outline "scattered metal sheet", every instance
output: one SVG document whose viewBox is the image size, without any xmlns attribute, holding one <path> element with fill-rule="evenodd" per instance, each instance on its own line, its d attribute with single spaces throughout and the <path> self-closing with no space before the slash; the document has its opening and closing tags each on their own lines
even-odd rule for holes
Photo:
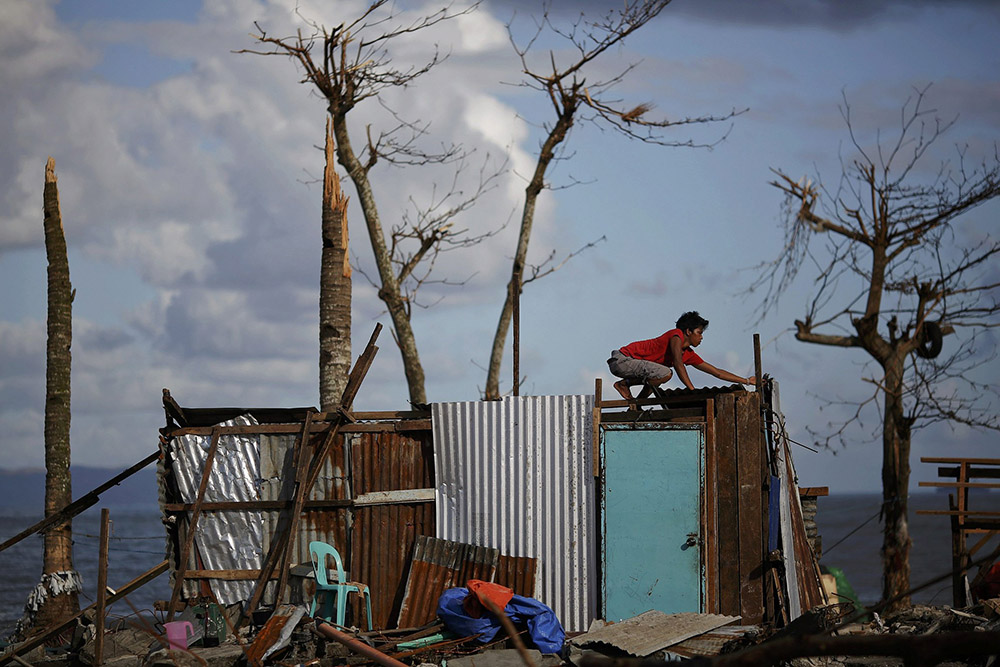
<svg viewBox="0 0 1000 667">
<path fill-rule="evenodd" d="M 420 535 L 415 540 L 413 556 L 398 619 L 398 627 L 415 627 L 435 619 L 438 600 L 444 591 L 455 586 L 464 586 L 469 579 L 492 581 L 497 568 L 500 552 L 496 549 L 475 546 Z"/>
<path fill-rule="evenodd" d="M 606 644 L 638 657 L 645 657 L 657 651 L 731 623 L 738 621 L 741 617 L 689 612 L 674 614 L 666 614 L 659 611 L 651 610 L 634 617 L 573 638 L 572 643 L 580 647 L 594 643 Z"/>
<path fill-rule="evenodd" d="M 584 630 L 594 616 L 597 595 L 594 481 L 592 461 L 593 396 L 508 397 L 499 401 L 432 404 L 435 468 L 437 476 L 437 537 L 494 548 L 511 556 L 538 558 L 535 598 L 552 608 L 568 632 Z"/>
<path fill-rule="evenodd" d="M 681 658 L 708 657 L 719 655 L 725 645 L 749 634 L 757 634 L 760 630 L 760 626 L 752 625 L 733 625 L 719 628 L 685 640 L 669 647 L 668 653 Z"/>
<path fill-rule="evenodd" d="M 266 658 L 289 644 L 292 632 L 306 611 L 305 606 L 281 605 L 274 612 L 246 650 L 247 661 L 252 665 L 259 665 Z"/>
</svg>

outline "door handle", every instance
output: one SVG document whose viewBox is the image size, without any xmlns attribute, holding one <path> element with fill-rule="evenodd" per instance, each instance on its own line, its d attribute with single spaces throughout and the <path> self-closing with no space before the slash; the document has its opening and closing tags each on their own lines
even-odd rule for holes
<svg viewBox="0 0 1000 667">
<path fill-rule="evenodd" d="M 696 533 L 687 533 L 687 539 L 685 543 L 685 547 L 689 548 L 693 547 L 698 546 L 699 542 L 698 537 Z"/>
</svg>

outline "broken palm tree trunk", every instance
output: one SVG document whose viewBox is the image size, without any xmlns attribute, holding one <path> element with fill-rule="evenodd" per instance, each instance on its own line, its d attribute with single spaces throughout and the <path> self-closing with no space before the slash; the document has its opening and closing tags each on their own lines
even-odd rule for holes
<svg viewBox="0 0 1000 667">
<path fill-rule="evenodd" d="M 347 197 L 343 194 L 335 166 L 334 143 L 328 118 L 326 131 L 324 180 L 322 210 L 322 246 L 319 313 L 319 380 L 320 410 L 333 412 L 337 407 L 337 398 L 343 395 L 351 368 L 351 323 L 352 283 L 348 249 Z"/>
<path fill-rule="evenodd" d="M 45 516 L 50 517 L 72 501 L 70 465 L 70 428 L 72 305 L 74 295 L 70 280 L 66 243 L 61 218 L 54 158 L 49 157 L 46 164 L 43 197 L 44 219 L 43 223 L 47 261 L 47 313 L 46 392 L 44 426 L 44 441 L 46 474 L 45 497 Z M 26 601 L 24 615 L 17 625 L 14 636 L 23 637 L 32 626 L 51 626 L 79 610 L 78 594 L 82 587 L 79 575 L 74 569 L 72 555 L 72 523 L 67 520 L 55 523 L 45 531 L 43 543 L 43 563 L 41 579 Z"/>
</svg>

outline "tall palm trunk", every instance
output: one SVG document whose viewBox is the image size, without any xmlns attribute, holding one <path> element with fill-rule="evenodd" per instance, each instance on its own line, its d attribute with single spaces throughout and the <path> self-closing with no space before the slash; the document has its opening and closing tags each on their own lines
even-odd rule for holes
<svg viewBox="0 0 1000 667">
<path fill-rule="evenodd" d="M 335 167 L 333 142 L 328 119 L 326 132 L 324 182 L 322 213 L 322 249 L 319 310 L 319 385 L 321 410 L 330 411 L 336 409 L 345 388 L 351 365 L 351 325 L 352 285 L 348 249 L 347 199 L 342 192 Z"/>
<path fill-rule="evenodd" d="M 46 392 L 44 434 L 46 477 L 45 500 L 45 515 L 49 516 L 72 501 L 70 465 L 70 426 L 72 303 L 74 295 L 70 281 L 66 244 L 61 219 L 54 159 L 50 157 L 46 163 L 43 199 L 45 244 L 48 263 L 48 296 Z M 48 625 L 78 611 L 79 577 L 73 568 L 72 549 L 72 524 L 69 520 L 45 531 L 43 550 L 43 573 L 40 588 L 45 589 L 35 619 L 35 625 L 42 626 Z"/>
</svg>

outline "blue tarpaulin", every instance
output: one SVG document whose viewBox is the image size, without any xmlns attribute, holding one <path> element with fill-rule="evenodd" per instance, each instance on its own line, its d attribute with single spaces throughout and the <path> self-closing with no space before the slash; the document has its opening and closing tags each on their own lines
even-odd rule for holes
<svg viewBox="0 0 1000 667">
<path fill-rule="evenodd" d="M 552 609 L 535 599 L 522 596 L 515 595 L 503 610 L 515 624 L 521 624 L 525 626 L 532 641 L 542 653 L 560 653 L 565 639 L 565 631 Z M 500 621 L 491 614 L 485 614 L 479 618 L 472 618 L 463 607 L 463 602 L 469 594 L 469 588 L 460 587 L 446 590 L 440 597 L 437 613 L 447 628 L 461 636 L 480 635 L 478 641 L 485 643 L 492 641 L 501 629 Z"/>
</svg>

